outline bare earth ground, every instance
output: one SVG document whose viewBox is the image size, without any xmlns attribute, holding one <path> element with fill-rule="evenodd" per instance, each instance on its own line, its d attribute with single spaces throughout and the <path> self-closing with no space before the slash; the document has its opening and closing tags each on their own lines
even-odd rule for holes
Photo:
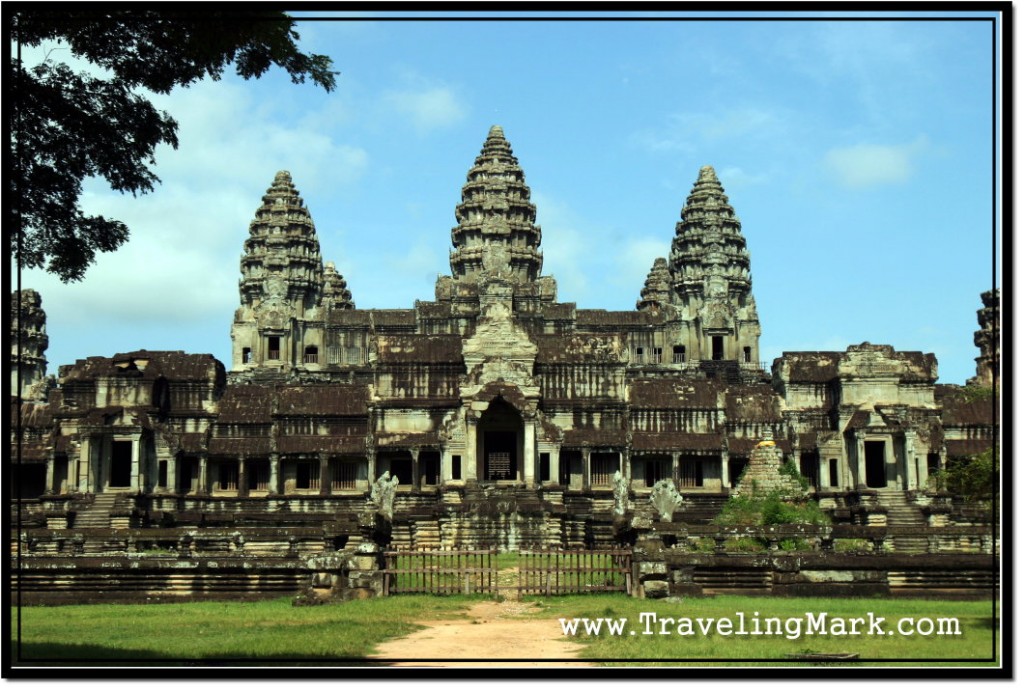
<svg viewBox="0 0 1024 691">
<path fill-rule="evenodd" d="M 527 613 L 537 611 L 536 606 L 514 600 L 504 602 L 484 601 L 474 604 L 468 611 L 468 618 L 461 620 L 419 622 L 427 628 L 405 637 L 384 642 L 369 659 L 396 660 L 390 666 L 407 667 L 588 667 L 595 665 L 584 661 L 564 662 L 554 661 L 575 658 L 583 646 L 562 635 L 561 627 L 555 618 L 532 619 L 522 617 Z M 515 659 L 530 661 L 526 662 L 506 661 Z"/>
</svg>

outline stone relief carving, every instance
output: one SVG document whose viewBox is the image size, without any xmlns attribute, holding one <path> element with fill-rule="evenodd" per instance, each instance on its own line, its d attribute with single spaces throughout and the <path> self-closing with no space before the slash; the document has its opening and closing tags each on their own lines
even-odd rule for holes
<svg viewBox="0 0 1024 691">
<path fill-rule="evenodd" d="M 392 477 L 389 471 L 385 471 L 374 484 L 371 490 L 371 501 L 376 509 L 376 513 L 389 521 L 393 520 L 394 505 L 394 501 L 397 488 L 400 480 L 396 477 Z"/>
<path fill-rule="evenodd" d="M 624 515 L 627 507 L 628 497 L 628 484 L 621 471 L 616 470 L 612 479 L 614 504 L 613 509 L 614 515 L 619 516 Z"/>
<path fill-rule="evenodd" d="M 683 502 L 682 498 L 671 479 L 662 479 L 655 483 L 650 494 L 650 501 L 658 514 L 661 521 L 666 522 L 671 522 L 673 513 Z"/>
</svg>

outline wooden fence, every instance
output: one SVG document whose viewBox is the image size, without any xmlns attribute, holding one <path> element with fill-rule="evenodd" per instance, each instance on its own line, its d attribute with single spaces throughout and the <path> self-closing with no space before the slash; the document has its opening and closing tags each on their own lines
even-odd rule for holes
<svg viewBox="0 0 1024 691">
<path fill-rule="evenodd" d="M 541 594 L 546 595 L 579 594 L 602 592 L 631 592 L 632 572 L 632 550 L 544 551 L 524 551 L 519 552 L 518 578 L 518 589 L 521 594 Z"/>
<path fill-rule="evenodd" d="M 497 570 L 495 562 L 496 550 L 484 550 L 385 551 L 384 595 L 416 593 L 439 594 L 455 594 L 494 593 L 497 586 Z"/>
<path fill-rule="evenodd" d="M 535 594 L 552 595 L 609 592 L 630 593 L 632 584 L 632 551 L 623 549 L 613 550 L 522 550 L 516 555 L 501 559 L 503 568 L 499 568 L 496 550 L 385 551 L 385 595 L 413 593 L 440 594 L 497 594 L 503 591 L 516 591 L 520 594 Z"/>
</svg>

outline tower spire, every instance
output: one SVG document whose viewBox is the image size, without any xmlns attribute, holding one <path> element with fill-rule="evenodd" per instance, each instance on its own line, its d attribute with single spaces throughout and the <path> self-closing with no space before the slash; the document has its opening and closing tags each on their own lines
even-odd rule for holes
<svg viewBox="0 0 1024 691">
<path fill-rule="evenodd" d="M 670 265 L 675 291 L 673 302 L 679 306 L 683 320 L 694 325 L 693 340 L 701 359 L 735 360 L 752 363 L 758 362 L 758 341 L 760 329 L 751 283 L 749 254 L 739 221 L 712 166 L 703 166 L 681 212 L 670 254 Z"/>
<path fill-rule="evenodd" d="M 242 276 L 239 287 L 242 304 L 251 307 L 269 297 L 286 302 L 299 309 L 306 309 L 316 306 L 320 299 L 323 271 L 319 242 L 311 216 L 293 183 L 289 171 L 279 171 L 264 196 L 249 229 L 250 234 L 244 245 L 244 252 L 240 264 Z"/>
<path fill-rule="evenodd" d="M 462 201 L 454 210 L 458 225 L 452 229 L 452 242 L 455 249 L 450 258 L 452 273 L 457 280 L 475 276 L 485 269 L 493 269 L 497 261 L 507 266 L 516 282 L 536 281 L 542 269 L 542 256 L 540 251 L 541 229 L 536 224 L 536 208 L 530 201 L 530 189 L 525 183 L 524 174 L 500 126 L 494 125 L 490 130 L 479 155 L 467 175 L 467 180 L 462 190 Z"/>
</svg>

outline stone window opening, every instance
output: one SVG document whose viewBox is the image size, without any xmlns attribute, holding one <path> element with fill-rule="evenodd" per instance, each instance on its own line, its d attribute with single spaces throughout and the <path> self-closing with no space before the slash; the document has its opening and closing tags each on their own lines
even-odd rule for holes
<svg viewBox="0 0 1024 691">
<path fill-rule="evenodd" d="M 453 455 L 451 459 L 451 475 L 453 480 L 462 480 L 462 460 L 461 455 Z"/>
<path fill-rule="evenodd" d="M 242 348 L 242 360 L 243 364 L 250 364 L 252 361 L 252 349 L 248 347 Z"/>
<path fill-rule="evenodd" d="M 673 363 L 686 363 L 686 350 L 685 346 L 678 345 L 673 347 Z"/>
<path fill-rule="evenodd" d="M 651 362 L 657 364 L 661 364 L 662 360 L 663 349 L 660 347 L 656 347 L 652 349 Z"/>
<path fill-rule="evenodd" d="M 619 453 L 614 452 L 591 453 L 591 486 L 611 486 L 614 473 L 620 469 L 620 458 Z"/>
<path fill-rule="evenodd" d="M 679 470 L 680 474 L 679 483 L 680 488 L 698 488 L 703 487 L 704 481 L 704 460 L 701 456 L 681 457 Z"/>
<path fill-rule="evenodd" d="M 331 491 L 346 490 L 355 490 L 359 488 L 360 481 L 365 482 L 367 477 L 367 462 L 363 459 L 354 460 L 350 459 L 330 460 L 331 480 Z"/>
<path fill-rule="evenodd" d="M 295 481 L 295 486 L 296 490 L 319 490 L 319 463 L 305 461 L 307 462 L 297 462 L 295 470 L 296 474 Z"/>
<path fill-rule="evenodd" d="M 638 363 L 644 363 L 644 348 L 638 347 L 635 351 L 635 361 Z"/>
<path fill-rule="evenodd" d="M 270 488 L 270 469 L 268 461 L 247 461 L 246 469 L 247 489 L 253 492 L 267 492 Z"/>
<path fill-rule="evenodd" d="M 539 453 L 539 475 L 542 482 L 551 480 L 550 463 L 550 453 Z"/>
<path fill-rule="evenodd" d="M 315 346 L 306 346 L 304 353 L 304 364 L 316 364 L 318 361 L 318 348 Z"/>
<path fill-rule="evenodd" d="M 419 472 L 422 486 L 435 486 L 440 484 L 440 453 L 435 451 L 424 451 L 419 454 L 418 460 L 419 462 Z"/>
<path fill-rule="evenodd" d="M 832 458 L 829 461 L 829 486 L 834 487 L 839 487 L 839 472 L 838 459 Z"/>
<path fill-rule="evenodd" d="M 216 465 L 216 479 L 214 485 L 215 489 L 221 491 L 237 491 L 238 487 L 238 466 L 236 462 L 221 462 Z"/>
<path fill-rule="evenodd" d="M 743 349 L 744 362 L 748 363 L 751 362 L 752 351 L 750 346 L 744 346 Z"/>
<path fill-rule="evenodd" d="M 649 488 L 654 486 L 659 481 L 665 479 L 671 479 L 672 473 L 672 459 L 663 457 L 661 458 L 650 458 L 643 461 L 642 467 L 644 486 Z"/>
<path fill-rule="evenodd" d="M 280 337 L 276 336 L 269 336 L 267 342 L 267 358 L 270 360 L 279 360 L 281 356 L 280 347 Z"/>
</svg>

